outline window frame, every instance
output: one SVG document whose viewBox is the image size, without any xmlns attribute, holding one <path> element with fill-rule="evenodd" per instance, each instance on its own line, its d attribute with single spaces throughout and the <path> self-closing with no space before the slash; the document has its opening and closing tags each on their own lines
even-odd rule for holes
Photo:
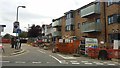
<svg viewBox="0 0 120 68">
<path fill-rule="evenodd" d="M 96 19 L 96 23 L 100 23 L 102 21 L 100 20 L 102 19 L 98 18 Z M 97 22 L 98 21 L 99 19 L 99 22 Z"/>
<path fill-rule="evenodd" d="M 118 19 L 119 14 L 114 14 L 109 16 L 108 17 L 108 24 L 118 23 L 117 19 Z"/>
<path fill-rule="evenodd" d="M 75 26 L 73 25 L 66 25 L 65 30 L 67 31 L 71 31 L 75 30 Z"/>
</svg>

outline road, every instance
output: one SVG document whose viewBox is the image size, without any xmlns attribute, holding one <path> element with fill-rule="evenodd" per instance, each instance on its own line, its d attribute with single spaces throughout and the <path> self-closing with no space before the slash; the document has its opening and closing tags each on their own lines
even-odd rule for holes
<svg viewBox="0 0 120 68">
<path fill-rule="evenodd" d="M 49 50 L 45 50 L 37 47 L 33 47 L 26 44 L 22 44 L 22 49 L 26 50 L 27 51 L 21 54 L 8 57 L 3 57 L 1 63 L 2 61 L 2 66 L 99 66 L 97 65 L 104 66 L 116 66 L 120 65 L 118 62 L 105 60 L 101 61 L 103 60 L 92 59 L 84 57 L 74 57 L 71 55 L 67 55 L 59 53 L 53 53 Z"/>
</svg>

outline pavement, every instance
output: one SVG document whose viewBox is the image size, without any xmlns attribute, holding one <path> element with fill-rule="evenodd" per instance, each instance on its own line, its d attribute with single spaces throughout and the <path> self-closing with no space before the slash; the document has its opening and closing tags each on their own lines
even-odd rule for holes
<svg viewBox="0 0 120 68">
<path fill-rule="evenodd" d="M 20 54 L 26 51 L 22 49 L 15 50 L 17 49 L 11 48 L 11 44 L 2 44 L 3 48 L 4 48 L 4 52 L 2 51 L 0 51 L 2 55 L 2 57 L 7 57 L 15 55 Z"/>
</svg>

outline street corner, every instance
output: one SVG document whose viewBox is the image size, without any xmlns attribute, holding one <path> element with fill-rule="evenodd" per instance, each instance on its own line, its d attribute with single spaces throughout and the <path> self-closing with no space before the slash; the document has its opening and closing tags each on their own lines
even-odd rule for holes
<svg viewBox="0 0 120 68">
<path fill-rule="evenodd" d="M 20 50 L 15 50 L 12 54 L 11 52 L 11 56 L 22 54 L 26 52 L 26 50 L 22 49 Z"/>
<path fill-rule="evenodd" d="M 2 54 L 2 57 L 9 57 L 16 56 L 22 54 L 23 54 L 27 51 L 22 49 L 20 50 L 15 50 L 14 52 L 10 53 L 6 53 Z"/>
</svg>

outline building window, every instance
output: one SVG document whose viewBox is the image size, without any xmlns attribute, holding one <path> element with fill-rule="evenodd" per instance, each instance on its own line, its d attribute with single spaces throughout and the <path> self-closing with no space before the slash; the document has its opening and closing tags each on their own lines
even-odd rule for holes
<svg viewBox="0 0 120 68">
<path fill-rule="evenodd" d="M 115 14 L 114 15 L 108 16 L 108 24 L 117 23 L 118 21 L 117 20 L 119 15 Z"/>
<path fill-rule="evenodd" d="M 113 0 L 108 0 L 108 6 L 112 5 L 113 4 Z"/>
<path fill-rule="evenodd" d="M 69 31 L 74 30 L 74 25 L 67 25 L 66 27 L 66 31 Z"/>
<path fill-rule="evenodd" d="M 71 18 L 74 18 L 74 16 L 72 12 L 71 14 Z"/>
<path fill-rule="evenodd" d="M 67 32 L 69 29 L 68 24 L 65 28 Z"/>
<path fill-rule="evenodd" d="M 88 22 L 82 22 L 82 25 L 84 25 Z"/>
<path fill-rule="evenodd" d="M 74 30 L 75 29 L 74 25 L 71 25 L 71 30 Z"/>
<path fill-rule="evenodd" d="M 109 42 L 112 43 L 115 41 L 113 40 L 120 40 L 120 33 L 115 33 L 107 35 L 109 36 Z"/>
<path fill-rule="evenodd" d="M 66 16 L 66 19 L 73 18 L 74 16 L 72 11 L 70 14 L 69 12 Z"/>
<path fill-rule="evenodd" d="M 80 29 L 81 24 L 79 22 L 78 25 L 78 29 Z"/>
<path fill-rule="evenodd" d="M 100 23 L 100 18 L 98 18 L 97 20 L 96 18 L 96 23 Z"/>
<path fill-rule="evenodd" d="M 55 29 L 57 29 L 57 31 L 61 31 L 61 28 L 60 27 Z"/>
<path fill-rule="evenodd" d="M 113 4 L 120 4 L 120 1 L 115 0 L 117 1 L 113 0 L 108 0 L 108 6 L 112 5 Z"/>
</svg>

